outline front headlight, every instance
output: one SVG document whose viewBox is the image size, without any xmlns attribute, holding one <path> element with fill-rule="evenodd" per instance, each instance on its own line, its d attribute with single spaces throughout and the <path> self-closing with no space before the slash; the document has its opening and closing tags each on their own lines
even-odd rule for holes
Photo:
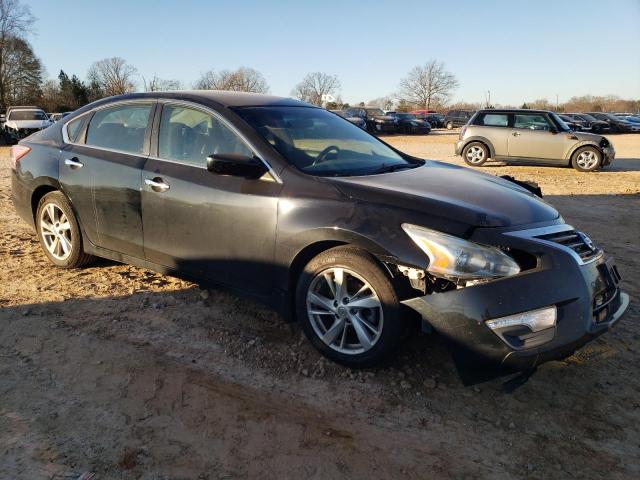
<svg viewBox="0 0 640 480">
<path fill-rule="evenodd" d="M 449 278 L 454 278 L 468 280 L 505 277 L 514 275 L 520 272 L 520 267 L 511 257 L 494 247 L 480 245 L 460 238 L 411 224 L 402 224 L 403 229 L 422 251 L 427 254 L 430 260 L 426 270 L 434 275 Z"/>
</svg>

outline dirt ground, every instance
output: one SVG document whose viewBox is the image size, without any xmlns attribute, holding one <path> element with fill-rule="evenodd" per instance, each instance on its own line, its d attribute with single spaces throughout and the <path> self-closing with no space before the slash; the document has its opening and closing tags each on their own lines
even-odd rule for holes
<svg viewBox="0 0 640 480">
<path fill-rule="evenodd" d="M 640 135 L 611 136 L 619 159 L 602 173 L 581 174 L 571 169 L 534 166 L 488 166 L 482 170 L 540 182 L 548 202 L 558 207 L 567 222 L 585 231 L 615 256 L 632 302 L 629 313 L 617 327 L 564 361 L 546 364 L 522 387 L 511 394 L 503 394 L 499 380 L 468 388 L 462 387 L 447 352 L 436 336 L 415 336 L 391 368 L 355 373 L 324 361 L 310 348 L 296 325 L 289 325 L 263 307 L 220 291 L 202 291 L 192 284 L 138 268 L 102 261 L 87 269 L 66 271 L 53 268 L 45 259 L 33 233 L 15 215 L 10 198 L 8 148 L 0 147 L 0 479 L 72 479 L 92 471 L 98 479 L 364 478 L 543 479 L 640 478 L 640 189 Z M 410 153 L 423 157 L 461 163 L 453 154 L 454 133 L 442 131 L 423 137 L 390 137 L 386 140 Z"/>
</svg>

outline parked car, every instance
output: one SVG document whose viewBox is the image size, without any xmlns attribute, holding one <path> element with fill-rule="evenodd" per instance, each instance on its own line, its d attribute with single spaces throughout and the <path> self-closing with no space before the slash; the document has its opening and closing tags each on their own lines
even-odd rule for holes
<svg viewBox="0 0 640 480">
<path fill-rule="evenodd" d="M 603 133 L 609 132 L 611 129 L 608 123 L 591 116 L 591 115 L 580 113 L 568 113 L 564 115 L 579 121 L 585 122 L 586 128 L 583 128 L 583 130 L 598 134 Z"/>
<path fill-rule="evenodd" d="M 573 166 L 577 171 L 588 172 L 602 168 L 612 162 L 615 156 L 614 146 L 604 136 L 581 132 L 573 132 L 556 113 L 543 110 L 492 109 L 478 111 L 461 131 L 455 150 L 457 155 L 461 155 L 466 163 L 473 166 L 481 166 L 489 159 L 514 162 L 540 162 L 560 165 Z"/>
<path fill-rule="evenodd" d="M 37 107 L 29 106 L 18 106 L 14 107 L 8 107 L 3 127 L 5 139 L 7 143 L 11 143 L 49 126 L 52 124 L 43 110 Z"/>
<path fill-rule="evenodd" d="M 398 133 L 411 134 L 428 134 L 431 130 L 431 126 L 428 122 L 418 119 L 414 114 L 406 113 L 388 112 L 388 116 L 394 117 L 396 119 L 397 131 Z"/>
<path fill-rule="evenodd" d="M 640 117 L 632 115 L 622 115 L 618 114 L 617 117 L 629 123 L 631 127 L 631 132 L 636 132 L 640 131 Z"/>
<path fill-rule="evenodd" d="M 137 93 L 100 100 L 84 107 L 48 128 L 25 139 L 11 149 L 12 197 L 17 213 L 36 230 L 44 253 L 51 263 L 62 268 L 81 268 L 97 256 L 189 278 L 205 286 L 218 284 L 265 302 L 288 319 L 297 319 L 312 344 L 330 359 L 354 368 L 373 366 L 396 353 L 412 321 L 421 319 L 424 330 L 439 332 L 449 343 L 461 372 L 502 374 L 515 371 L 531 371 L 540 363 L 569 355 L 578 347 L 610 329 L 627 309 L 629 298 L 619 287 L 620 276 L 612 260 L 584 234 L 567 225 L 555 209 L 534 195 L 525 184 L 434 161 L 421 160 L 390 147 L 337 115 L 297 100 L 250 93 L 202 91 Z"/>
<path fill-rule="evenodd" d="M 565 114 L 557 114 L 569 128 L 574 131 L 586 131 L 590 129 L 586 121 L 575 119 Z"/>
<path fill-rule="evenodd" d="M 368 132 L 381 133 L 395 133 L 397 129 L 397 124 L 394 117 L 386 115 L 382 109 L 375 107 L 357 107 L 355 108 L 351 108 L 344 110 L 350 115 L 359 117 L 365 120 Z"/>
<path fill-rule="evenodd" d="M 632 127 L 630 123 L 625 120 L 623 120 L 610 113 L 594 112 L 587 113 L 599 120 L 605 121 L 609 124 L 611 133 L 628 133 L 632 131 Z"/>
<path fill-rule="evenodd" d="M 61 113 L 52 113 L 48 114 L 50 120 L 55 123 L 71 113 L 73 112 L 63 112 Z"/>
<path fill-rule="evenodd" d="M 457 127 L 461 127 L 467 123 L 472 116 L 474 112 L 467 110 L 451 110 L 445 115 L 444 122 L 446 128 L 450 130 Z"/>
<path fill-rule="evenodd" d="M 362 129 L 366 130 L 367 126 L 366 122 L 363 118 L 356 116 L 351 115 L 347 112 L 342 110 L 330 110 L 334 113 L 349 121 Z"/>
</svg>

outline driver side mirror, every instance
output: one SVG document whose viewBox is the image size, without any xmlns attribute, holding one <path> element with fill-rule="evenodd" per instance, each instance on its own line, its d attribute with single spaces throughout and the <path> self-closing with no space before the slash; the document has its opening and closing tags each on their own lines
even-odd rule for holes
<svg viewBox="0 0 640 480">
<path fill-rule="evenodd" d="M 258 158 L 239 154 L 214 154 L 207 157 L 206 164 L 207 170 L 218 175 L 225 175 L 242 177 L 250 179 L 257 179 L 264 175 L 268 170 L 264 163 Z"/>
</svg>

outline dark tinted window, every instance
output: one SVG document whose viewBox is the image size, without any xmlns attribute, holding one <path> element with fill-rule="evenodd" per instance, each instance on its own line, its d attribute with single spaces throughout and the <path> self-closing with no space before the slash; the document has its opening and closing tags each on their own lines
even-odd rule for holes
<svg viewBox="0 0 640 480">
<path fill-rule="evenodd" d="M 145 132 L 147 127 L 152 106 L 148 104 L 129 104 L 98 110 L 91 119 L 87 133 L 86 145 L 95 146 L 133 153 L 143 153 Z"/>
<path fill-rule="evenodd" d="M 207 157 L 213 154 L 239 154 L 252 157 L 252 152 L 246 144 L 228 127 L 219 120 L 210 114 L 200 110 L 186 107 L 165 105 L 162 111 L 158 141 L 158 157 L 198 166 L 205 166 Z"/>
</svg>

